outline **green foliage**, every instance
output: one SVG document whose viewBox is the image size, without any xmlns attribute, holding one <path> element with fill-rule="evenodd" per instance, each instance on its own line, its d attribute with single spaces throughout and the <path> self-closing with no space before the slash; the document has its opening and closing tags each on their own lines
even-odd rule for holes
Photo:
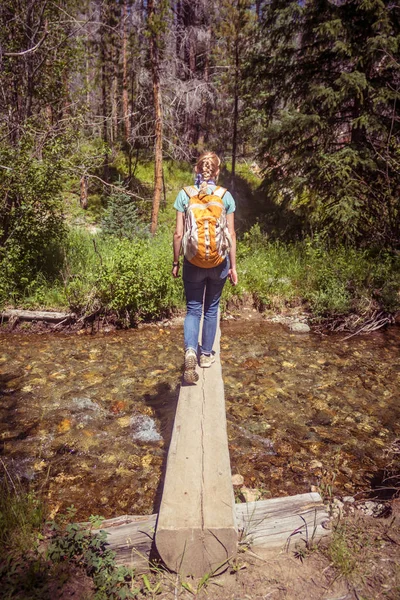
<svg viewBox="0 0 400 600">
<path fill-rule="evenodd" d="M 381 2 L 358 2 L 335 4 L 316 0 L 300 3 L 296 1 L 274 0 L 265 7 L 262 31 L 254 51 L 253 68 L 249 70 L 248 91 L 254 112 L 248 112 L 257 126 L 262 123 L 263 134 L 259 138 L 261 159 L 265 170 L 265 188 L 278 200 L 282 194 L 293 211 L 301 215 L 309 234 L 317 231 L 327 239 L 355 243 L 359 245 L 396 248 L 400 243 L 400 195 L 399 142 L 399 96 L 397 82 L 399 64 L 396 58 L 400 37 L 399 7 Z"/>
<path fill-rule="evenodd" d="M 175 307 L 181 303 L 181 295 L 171 275 L 171 247 L 170 234 L 167 232 L 151 240 L 147 239 L 136 240 L 132 242 L 125 240 L 116 242 L 112 255 L 108 257 L 102 268 L 98 285 L 101 301 L 107 308 L 117 311 L 119 315 L 133 322 L 151 318 L 159 318 L 167 314 Z"/>
<path fill-rule="evenodd" d="M 58 515 L 56 520 L 50 521 L 49 526 L 54 535 L 47 552 L 49 559 L 54 562 L 73 560 L 76 564 L 85 568 L 88 575 L 92 577 L 96 589 L 95 600 L 123 600 L 136 597 L 140 589 L 134 589 L 131 584 L 134 577 L 134 570 L 121 566 L 117 566 L 115 560 L 115 553 L 107 547 L 107 535 L 104 530 L 94 534 L 91 528 L 100 526 L 101 518 L 97 516 L 90 516 L 91 529 L 87 530 L 77 523 L 72 522 L 76 512 L 73 506 L 67 510 L 67 515 Z"/>
<path fill-rule="evenodd" d="M 4 476 L 0 483 L 0 549 L 5 549 L 13 554 L 20 552 L 24 553 L 36 546 L 40 538 L 39 532 L 43 524 L 45 514 L 44 507 L 40 499 L 31 492 L 24 489 L 18 479 L 11 478 L 3 463 L 4 472 Z"/>
<path fill-rule="evenodd" d="M 121 191 L 122 192 L 115 192 L 108 198 L 107 207 L 102 222 L 102 229 L 105 234 L 113 235 L 120 239 L 124 238 L 131 239 L 142 236 L 146 233 L 148 229 L 140 218 L 138 209 L 133 198 L 129 195 Z"/>
<path fill-rule="evenodd" d="M 353 573 L 357 566 L 356 552 L 355 552 L 357 540 L 354 539 L 354 535 L 349 531 L 347 530 L 345 525 L 340 525 L 335 529 L 333 537 L 328 549 L 328 555 L 333 565 L 339 572 L 343 576 L 348 576 Z"/>
<path fill-rule="evenodd" d="M 61 183 L 61 154 L 65 149 L 58 139 L 52 140 L 42 148 L 42 158 L 35 157 L 35 145 L 32 136 L 26 135 L 17 147 L 6 146 L 4 142 L 0 147 L 0 163 L 4 166 L 0 171 L 0 194 L 2 199 L 0 206 L 0 263 L 1 267 L 0 288 L 4 293 L 14 293 L 18 295 L 41 273 L 51 278 L 55 276 L 61 263 L 60 247 L 65 237 L 61 199 L 59 194 Z"/>
<path fill-rule="evenodd" d="M 268 240 L 257 223 L 238 244 L 238 261 L 239 285 L 235 288 L 225 286 L 223 298 L 225 302 L 233 299 L 251 296 L 258 307 L 262 309 L 280 309 L 287 305 L 298 305 L 305 302 L 314 316 L 329 317 L 353 312 L 363 314 L 371 307 L 377 306 L 390 312 L 400 309 L 400 260 L 397 254 L 382 252 L 377 254 L 354 248 L 340 247 L 329 249 L 318 239 L 292 244 L 285 244 Z"/>
<path fill-rule="evenodd" d="M 79 313 L 90 313 L 100 308 L 97 292 L 97 282 L 100 275 L 103 262 L 109 254 L 113 252 L 114 239 L 104 236 L 94 235 L 83 229 L 77 228 L 70 228 L 65 246 L 64 261 L 62 272 L 62 277 L 66 304 L 70 309 Z"/>
</svg>

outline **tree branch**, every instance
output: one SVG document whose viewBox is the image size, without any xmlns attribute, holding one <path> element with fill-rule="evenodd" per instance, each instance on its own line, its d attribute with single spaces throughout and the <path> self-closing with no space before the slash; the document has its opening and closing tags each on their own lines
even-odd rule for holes
<svg viewBox="0 0 400 600">
<path fill-rule="evenodd" d="M 45 40 L 48 34 L 48 31 L 46 30 L 44 35 L 42 38 L 36 45 L 29 49 L 24 51 L 18 52 L 5 52 L 4 51 L 3 56 L 13 57 L 17 57 L 26 55 L 35 52 L 42 44 Z"/>
</svg>

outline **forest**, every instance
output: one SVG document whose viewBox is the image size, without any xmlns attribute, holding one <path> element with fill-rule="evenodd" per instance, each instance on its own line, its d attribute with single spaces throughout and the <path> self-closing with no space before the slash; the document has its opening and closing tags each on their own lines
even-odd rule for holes
<svg viewBox="0 0 400 600">
<path fill-rule="evenodd" d="M 62 308 L 84 315 L 115 313 L 124 324 L 163 317 L 182 305 L 182 288 L 171 279 L 173 202 L 181 186 L 191 184 L 196 155 L 209 148 L 222 157 L 221 183 L 234 194 L 237 204 L 239 286 L 225 291 L 225 303 L 249 300 L 260 310 L 302 305 L 317 318 L 329 318 L 336 323 L 379 319 L 400 309 L 400 53 L 400 5 L 392 0 L 59 0 L 3 0 L 0 7 L 0 301 L 1 307 Z"/>
</svg>

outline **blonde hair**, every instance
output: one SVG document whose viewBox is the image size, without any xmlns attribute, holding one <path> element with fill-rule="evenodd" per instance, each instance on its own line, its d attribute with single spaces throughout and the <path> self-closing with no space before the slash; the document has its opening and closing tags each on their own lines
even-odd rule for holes
<svg viewBox="0 0 400 600">
<path fill-rule="evenodd" d="M 200 155 L 196 164 L 196 170 L 198 174 L 201 174 L 203 181 L 200 186 L 200 189 L 207 187 L 207 183 L 210 179 L 214 179 L 218 176 L 219 169 L 221 162 L 220 158 L 213 152 L 205 152 Z"/>
</svg>

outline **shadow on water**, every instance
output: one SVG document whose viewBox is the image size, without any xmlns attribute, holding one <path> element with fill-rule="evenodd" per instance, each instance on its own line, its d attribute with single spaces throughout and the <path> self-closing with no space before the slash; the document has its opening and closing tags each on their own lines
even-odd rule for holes
<svg viewBox="0 0 400 600">
<path fill-rule="evenodd" d="M 156 394 L 146 394 L 144 399 L 147 406 L 152 408 L 161 425 L 161 432 L 164 442 L 164 454 L 161 467 L 161 476 L 155 494 L 153 506 L 153 512 L 155 513 L 159 511 L 162 495 L 165 477 L 167 461 L 167 457 L 172 434 L 178 399 L 180 386 L 173 389 L 168 383 L 158 383 Z"/>
<path fill-rule="evenodd" d="M 25 412 L 18 401 L 17 395 L 21 388 L 21 381 L 23 374 L 21 370 L 13 372 L 6 372 L 0 375 L 0 400 L 3 413 L 3 420 L 7 423 L 8 429 L 7 433 L 3 433 L 0 442 L 0 455 L 2 455 L 7 444 L 12 442 L 24 440 L 33 435 L 37 432 L 39 421 L 35 415 L 31 415 L 30 421 L 21 428 L 20 418 L 22 413 Z"/>
</svg>

